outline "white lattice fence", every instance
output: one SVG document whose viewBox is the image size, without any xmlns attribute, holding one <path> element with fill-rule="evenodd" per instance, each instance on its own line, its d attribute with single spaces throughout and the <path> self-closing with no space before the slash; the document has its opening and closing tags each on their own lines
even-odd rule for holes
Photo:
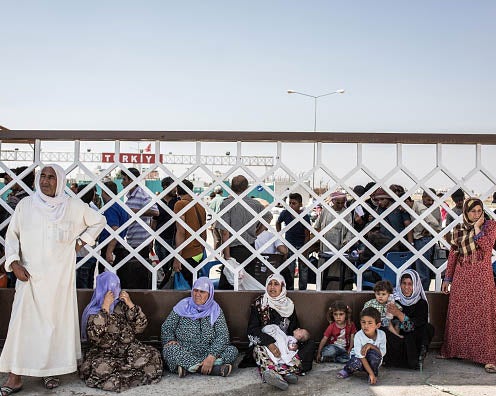
<svg viewBox="0 0 496 396">
<path fill-rule="evenodd" d="M 108 270 L 115 271 L 133 259 L 139 260 L 152 275 L 152 285 L 156 289 L 158 270 L 173 258 L 178 258 L 197 278 L 199 269 L 212 260 L 219 260 L 225 265 L 230 266 L 222 257 L 222 249 L 234 239 L 242 240 L 241 234 L 254 223 L 262 222 L 273 234 L 272 241 L 284 238 L 285 230 L 301 221 L 314 237 L 300 249 L 287 246 L 300 263 L 306 264 L 316 275 L 316 289 L 321 290 L 323 271 L 341 261 L 356 274 L 357 289 L 361 290 L 363 273 L 379 259 L 398 274 L 419 260 L 429 267 L 435 275 L 435 289 L 440 290 L 441 277 L 446 265 L 436 268 L 422 256 L 424 252 L 438 242 L 447 247 L 443 238 L 457 223 L 451 223 L 438 234 L 426 223 L 425 216 L 441 207 L 456 218 L 455 214 L 445 202 L 456 189 L 461 188 L 471 195 L 476 194 L 485 199 L 493 195 L 496 178 L 490 171 L 495 165 L 494 145 L 490 144 L 466 144 L 459 146 L 448 144 L 407 144 L 335 143 L 316 142 L 315 151 L 312 144 L 279 141 L 243 143 L 231 135 L 226 139 L 233 148 L 228 155 L 209 152 L 213 143 L 199 140 L 189 142 L 189 151 L 180 155 L 166 154 L 166 141 L 162 139 L 153 141 L 151 153 L 156 156 L 137 179 L 126 169 L 133 164 L 119 162 L 119 156 L 125 143 L 118 140 L 111 143 L 115 161 L 111 163 L 100 163 L 98 170 L 93 167 L 98 161 L 98 153 L 85 151 L 84 147 L 90 143 L 79 140 L 64 142 L 66 152 L 57 152 L 54 148 L 60 143 L 36 138 L 31 146 L 11 139 L 0 146 L 0 167 L 13 179 L 0 189 L 0 194 L 5 195 L 16 183 L 31 193 L 21 179 L 29 172 L 38 169 L 50 160 L 56 159 L 66 169 L 69 178 L 83 174 L 89 185 L 78 194 L 81 196 L 95 185 L 113 198 L 99 210 L 104 211 L 114 203 L 121 205 L 130 215 L 130 219 L 116 231 L 107 226 L 110 237 L 94 248 L 88 248 L 90 253 L 77 266 L 83 265 L 90 257 L 96 257 Z M 386 259 L 386 252 L 398 242 L 402 244 L 407 234 L 420 223 L 434 238 L 419 251 L 407 243 L 403 244 L 413 255 L 400 269 Z M 160 199 L 179 184 L 188 191 L 182 180 L 198 177 L 198 173 L 205 188 L 198 194 L 191 193 L 194 200 L 176 215 Z M 435 203 L 420 217 L 387 187 L 394 183 L 404 185 L 407 195 L 417 195 L 420 190 L 427 190 Z M 235 205 L 243 205 L 254 217 L 241 230 L 235 231 L 221 217 Z M 191 235 L 182 245 L 172 250 L 159 234 L 174 222 L 179 222 Z M 193 269 L 177 252 L 194 239 L 200 241 L 206 250 L 206 258 Z M 196 202 L 202 205 L 209 216 L 204 226 L 195 232 L 179 218 Z M 200 234 L 216 222 L 221 223 L 232 235 L 216 251 L 208 242 L 201 239 Z M 100 255 L 100 249 L 108 244 L 114 237 L 130 252 L 126 258 L 113 267 Z M 220 213 L 213 213 L 205 200 L 217 185 L 221 185 L 235 200 Z M 168 249 L 168 256 L 155 267 L 138 254 L 139 250 L 156 239 Z M 156 203 L 171 214 L 172 218 L 158 230 L 153 230 L 140 216 Z M 289 210 L 295 219 L 279 232 L 262 217 L 269 211 L 273 211 L 278 204 Z M 242 201 L 249 194 L 253 186 L 260 186 L 272 200 L 262 213 L 256 213 Z M 379 216 L 366 202 L 369 196 L 379 185 L 396 201 Z M 149 237 L 139 246 L 134 249 L 118 234 L 135 221 L 149 232 Z M 150 195 L 150 202 L 136 214 L 124 202 L 127 193 L 138 184 Z M 394 235 L 394 239 L 378 251 L 365 237 L 367 233 L 380 223 Z M 338 223 L 343 224 L 354 236 L 347 244 L 337 249 L 323 237 Z M 313 212 L 319 204 L 334 216 L 333 220 L 318 232 L 302 218 Z M 361 232 L 357 232 L 344 218 L 359 206 L 364 207 L 374 218 Z M 411 216 L 412 222 L 399 234 L 384 218 L 397 208 L 401 208 Z M 322 242 L 333 255 L 318 266 L 314 266 L 305 253 L 316 241 Z M 343 213 L 336 213 L 328 202 L 331 193 L 337 190 L 345 191 L 354 201 Z M 304 191 L 312 200 L 299 215 L 287 205 L 286 198 L 293 191 Z M 360 241 L 374 254 L 360 269 L 346 255 Z M 151 173 L 161 178 L 169 175 L 175 182 L 157 195 L 145 186 L 146 179 Z M 103 185 L 106 180 L 115 178 L 122 171 L 134 181 L 115 196 Z M 238 196 L 224 182 L 239 174 L 245 175 L 251 187 Z M 242 241 L 243 245 L 252 252 L 252 257 L 241 265 L 246 265 L 255 257 L 264 262 L 271 271 L 278 272 L 289 265 L 289 259 L 279 269 L 273 268 L 247 241 Z M 377 184 L 360 197 L 352 191 L 355 184 L 365 184 L 371 180 Z M 287 190 L 274 190 L 269 186 L 282 177 L 289 181 Z M 27 165 L 28 169 L 18 176 L 8 170 L 18 165 Z M 3 199 L 0 204 L 9 215 L 13 210 Z M 441 198 L 429 191 L 430 186 L 443 193 Z M 314 189 L 317 185 L 326 187 L 319 196 Z M 10 222 L 7 217 L 0 225 L 3 229 Z M 417 157 L 417 161 L 411 161 L 413 151 Z M 236 275 L 234 289 L 239 288 Z M 97 145 L 102 142 L 92 140 L 91 144 Z M 236 274 L 240 268 L 231 268 Z M 14 151 L 12 145 L 21 146 Z M 67 187 L 67 194 L 74 194 Z M 489 215 L 494 215 L 486 208 Z"/>
</svg>

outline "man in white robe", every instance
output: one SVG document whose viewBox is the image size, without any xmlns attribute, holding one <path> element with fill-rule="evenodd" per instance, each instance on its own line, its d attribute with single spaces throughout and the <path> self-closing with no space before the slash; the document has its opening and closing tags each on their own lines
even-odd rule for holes
<svg viewBox="0 0 496 396">
<path fill-rule="evenodd" d="M 35 183 L 36 191 L 33 195 L 20 201 L 15 210 L 8 228 L 5 240 L 6 261 L 5 265 L 6 271 L 13 271 L 18 279 L 6 341 L 0 359 L 0 371 L 9 373 L 8 379 L 1 389 L 0 395 L 14 393 L 22 388 L 22 375 L 44 377 L 45 388 L 51 389 L 59 385 L 58 375 L 74 372 L 77 368 L 76 360 L 81 357 L 75 275 L 76 252 L 86 244 L 94 245 L 95 241 L 105 224 L 105 218 L 78 199 L 70 197 L 64 192 L 66 181 L 64 169 L 57 165 L 47 165 L 37 174 Z"/>
</svg>

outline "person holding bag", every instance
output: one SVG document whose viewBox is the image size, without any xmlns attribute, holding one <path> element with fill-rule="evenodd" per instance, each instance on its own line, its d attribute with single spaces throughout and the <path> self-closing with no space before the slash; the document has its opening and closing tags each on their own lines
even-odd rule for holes
<svg viewBox="0 0 496 396">
<path fill-rule="evenodd" d="M 177 193 L 180 198 L 174 206 L 174 213 L 178 214 L 184 223 L 176 222 L 176 228 L 175 243 L 177 252 L 190 266 L 194 268 L 202 261 L 204 254 L 204 245 L 207 238 L 205 225 L 206 219 L 206 212 L 203 206 L 198 203 L 191 204 L 193 200 L 191 194 L 193 191 L 193 183 L 188 180 L 183 180 L 182 183 L 188 190 L 187 192 L 182 185 L 177 185 Z M 191 271 L 182 264 L 180 260 L 176 257 L 173 264 L 173 270 L 181 273 L 186 281 L 191 285 L 193 280 L 193 275 Z M 189 230 L 198 231 L 203 227 L 204 228 L 200 235 L 186 244 L 185 242 L 189 239 L 191 235 Z M 185 229 L 184 222 L 187 227 Z"/>
</svg>

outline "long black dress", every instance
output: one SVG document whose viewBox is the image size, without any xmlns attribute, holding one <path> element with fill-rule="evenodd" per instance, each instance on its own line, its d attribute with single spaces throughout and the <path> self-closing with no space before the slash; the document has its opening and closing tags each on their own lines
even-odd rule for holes
<svg viewBox="0 0 496 396">
<path fill-rule="evenodd" d="M 417 303 L 409 306 L 404 305 L 400 303 L 406 316 L 405 320 L 400 325 L 400 333 L 405 338 L 401 338 L 386 330 L 387 344 L 387 352 L 384 358 L 384 364 L 388 366 L 408 368 L 414 369 L 418 367 L 420 353 L 422 345 L 428 347 L 434 335 L 434 327 L 428 321 L 428 303 L 421 298 Z"/>
</svg>

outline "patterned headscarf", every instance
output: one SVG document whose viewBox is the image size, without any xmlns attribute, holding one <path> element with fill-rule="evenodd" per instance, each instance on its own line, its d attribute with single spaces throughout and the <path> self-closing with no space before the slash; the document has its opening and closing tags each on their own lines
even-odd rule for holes
<svg viewBox="0 0 496 396">
<path fill-rule="evenodd" d="M 188 297 L 181 300 L 173 307 L 173 311 L 177 313 L 179 316 L 189 318 L 194 320 L 210 316 L 210 322 L 212 326 L 215 323 L 219 316 L 221 311 L 220 307 L 214 299 L 214 287 L 212 281 L 207 277 L 200 277 L 194 282 L 191 293 L 191 297 Z M 194 289 L 208 292 L 209 294 L 207 301 L 202 305 L 198 305 L 194 302 L 193 295 Z"/>
<path fill-rule="evenodd" d="M 37 173 L 35 179 L 35 190 L 33 201 L 34 205 L 46 215 L 51 222 L 58 222 L 64 216 L 69 197 L 64 191 L 66 183 L 66 175 L 64 169 L 60 166 L 56 164 L 48 164 L 43 167 L 41 171 Z M 57 180 L 57 185 L 54 197 L 47 196 L 41 191 L 40 184 L 40 179 L 42 170 L 46 168 L 52 168 L 56 174 Z"/>
<path fill-rule="evenodd" d="M 420 276 L 416 271 L 411 269 L 406 269 L 401 275 L 400 279 L 402 279 L 406 276 L 412 279 L 413 287 L 413 291 L 411 295 L 407 297 L 403 293 L 401 289 L 401 283 L 395 287 L 393 296 L 395 300 L 399 301 L 401 305 L 406 306 L 410 306 L 415 304 L 421 299 L 427 300 L 424 289 L 423 289 Z"/>
<path fill-rule="evenodd" d="M 480 199 L 471 197 L 464 202 L 463 211 L 463 223 L 456 225 L 450 233 L 445 236 L 446 240 L 459 255 L 464 256 L 469 256 L 478 249 L 474 239 L 475 235 L 475 228 L 474 226 L 476 222 L 471 222 L 468 217 L 468 213 L 477 206 L 481 206 L 483 209 L 483 203 Z"/>
<path fill-rule="evenodd" d="M 280 316 L 286 318 L 291 316 L 294 311 L 294 304 L 292 300 L 286 296 L 287 293 L 286 288 L 285 281 L 282 275 L 274 273 L 267 278 L 265 287 L 266 289 L 265 293 L 262 299 L 262 309 L 268 306 L 278 312 Z M 267 289 L 268 285 L 271 280 L 275 280 L 280 283 L 282 288 L 280 294 L 276 297 L 272 297 L 268 294 Z"/>
<path fill-rule="evenodd" d="M 100 274 L 96 277 L 96 287 L 90 302 L 83 311 L 81 323 L 81 337 L 84 342 L 87 338 L 87 334 L 86 329 L 89 316 L 98 313 L 101 309 L 105 296 L 108 291 L 112 292 L 114 296 L 114 300 L 110 307 L 110 313 L 112 313 L 116 305 L 119 301 L 119 296 L 121 291 L 120 280 L 116 274 L 107 271 Z"/>
</svg>

